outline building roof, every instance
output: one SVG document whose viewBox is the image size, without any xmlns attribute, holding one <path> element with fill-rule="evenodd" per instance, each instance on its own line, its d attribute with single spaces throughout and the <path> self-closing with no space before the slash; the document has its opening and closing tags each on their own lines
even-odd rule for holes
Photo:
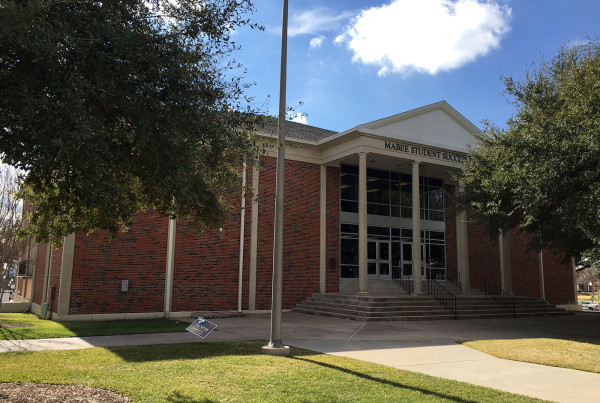
<svg viewBox="0 0 600 403">
<path fill-rule="evenodd" d="M 337 132 L 316 127 L 300 123 L 289 121 L 285 121 L 286 129 L 287 129 L 286 138 L 298 139 L 317 142 L 325 138 L 333 136 L 337 134 Z M 277 134 L 277 124 L 267 126 L 266 131 L 270 134 L 276 136 Z"/>
</svg>

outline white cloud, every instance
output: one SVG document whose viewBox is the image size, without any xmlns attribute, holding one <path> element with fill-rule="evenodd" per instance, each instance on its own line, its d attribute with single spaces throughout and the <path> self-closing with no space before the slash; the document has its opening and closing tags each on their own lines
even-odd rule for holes
<svg viewBox="0 0 600 403">
<path fill-rule="evenodd" d="M 305 34 L 309 34 L 313 35 L 322 32 L 334 30 L 341 22 L 353 16 L 353 13 L 349 12 L 344 12 L 337 15 L 333 14 L 328 10 L 322 7 L 310 10 L 306 10 L 298 13 L 293 13 L 290 18 L 288 30 L 288 35 L 293 36 Z"/>
<path fill-rule="evenodd" d="M 295 117 L 291 119 L 290 120 L 294 122 L 303 124 L 307 124 L 307 116 L 301 113 L 297 113 Z"/>
<path fill-rule="evenodd" d="M 425 72 L 431 74 L 457 68 L 476 59 L 499 47 L 501 38 L 510 30 L 509 24 L 511 9 L 493 2 L 481 0 L 392 0 L 389 4 L 364 10 L 353 19 L 343 34 L 336 38 L 335 43 L 345 43 L 354 54 L 354 61 L 370 64 L 379 65 L 379 76 L 392 73 L 409 74 L 413 72 Z"/>
<path fill-rule="evenodd" d="M 321 46 L 326 38 L 326 37 L 322 35 L 311 39 L 309 44 L 310 46 L 310 48 L 317 48 Z"/>
</svg>

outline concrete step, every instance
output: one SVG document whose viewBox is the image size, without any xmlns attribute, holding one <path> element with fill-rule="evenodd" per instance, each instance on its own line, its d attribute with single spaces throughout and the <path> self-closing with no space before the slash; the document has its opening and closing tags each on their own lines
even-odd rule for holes
<svg viewBox="0 0 600 403">
<path fill-rule="evenodd" d="M 427 320 L 454 319 L 455 314 L 433 298 L 424 296 L 372 295 L 351 295 L 339 293 L 322 294 L 317 293 L 298 305 L 293 311 L 303 313 L 365 321 Z M 500 302 L 487 297 L 469 295 L 456 297 L 456 319 L 474 319 L 512 317 L 523 317 L 557 315 L 567 315 L 572 314 L 545 302 L 531 298 L 515 298 L 515 308 L 505 306 Z"/>
</svg>

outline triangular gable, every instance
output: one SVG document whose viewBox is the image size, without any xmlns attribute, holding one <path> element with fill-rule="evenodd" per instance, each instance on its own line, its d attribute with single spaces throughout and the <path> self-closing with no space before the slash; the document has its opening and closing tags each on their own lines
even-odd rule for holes
<svg viewBox="0 0 600 403">
<path fill-rule="evenodd" d="M 347 132 L 359 132 L 424 145 L 461 152 L 468 152 L 468 146 L 475 141 L 473 134 L 482 132 L 443 100 L 437 103 L 361 125 Z"/>
</svg>

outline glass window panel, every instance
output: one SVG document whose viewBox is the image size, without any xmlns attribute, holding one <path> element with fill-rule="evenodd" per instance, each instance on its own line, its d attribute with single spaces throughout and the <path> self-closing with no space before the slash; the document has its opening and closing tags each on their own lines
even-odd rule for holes
<svg viewBox="0 0 600 403">
<path fill-rule="evenodd" d="M 403 239 L 404 238 L 412 238 L 412 233 L 413 233 L 412 229 L 403 228 L 401 231 Z"/>
<path fill-rule="evenodd" d="M 387 237 L 389 237 L 390 232 L 390 228 L 386 227 L 372 226 L 368 226 L 367 229 L 368 234 L 373 235 L 379 235 Z"/>
<path fill-rule="evenodd" d="M 358 176 L 349 174 L 345 174 L 341 177 L 340 198 L 346 200 L 353 200 L 358 201 L 359 195 L 358 196 L 359 191 L 358 189 L 359 183 Z"/>
<path fill-rule="evenodd" d="M 401 233 L 399 228 L 391 228 L 391 236 L 395 238 L 399 238 Z"/>
<path fill-rule="evenodd" d="M 398 206 L 391 206 L 391 216 L 394 217 L 401 217 L 401 208 Z"/>
<path fill-rule="evenodd" d="M 443 180 L 433 178 L 429 178 L 429 184 L 430 186 L 439 187 L 443 187 Z"/>
<path fill-rule="evenodd" d="M 408 207 L 412 207 L 412 189 L 410 185 L 405 185 L 401 186 L 401 196 L 400 205 Z"/>
<path fill-rule="evenodd" d="M 400 182 L 395 181 L 391 181 L 393 182 L 390 182 L 390 194 L 391 202 L 390 200 L 391 205 L 396 206 L 400 206 L 401 204 L 401 189 Z"/>
<path fill-rule="evenodd" d="M 359 169 L 358 166 L 349 165 L 343 164 L 341 164 L 340 168 L 341 174 L 348 173 L 356 175 L 360 174 L 359 173 Z"/>
<path fill-rule="evenodd" d="M 389 181 L 387 180 L 375 178 L 367 178 L 367 200 L 368 202 L 384 204 L 390 204 Z"/>
<path fill-rule="evenodd" d="M 442 245 L 435 245 L 433 244 L 429 246 L 430 252 L 430 263 L 432 267 L 445 267 L 445 254 L 444 249 L 446 248 Z"/>
<path fill-rule="evenodd" d="M 404 263 L 403 266 L 403 274 L 408 276 L 412 275 L 412 264 L 410 263 Z"/>
<path fill-rule="evenodd" d="M 387 242 L 380 242 L 379 245 L 379 259 L 384 260 L 389 260 L 390 256 L 390 250 L 389 243 Z"/>
<path fill-rule="evenodd" d="M 440 231 L 429 231 L 429 238 L 433 240 L 444 240 L 445 236 L 444 232 Z"/>
<path fill-rule="evenodd" d="M 354 239 L 342 238 L 341 241 L 341 264 L 352 264 L 356 265 L 359 264 L 358 249 L 359 244 L 358 243 L 358 239 Z"/>
<path fill-rule="evenodd" d="M 370 259 L 376 259 L 377 257 L 377 243 L 375 242 L 368 242 L 367 258 Z"/>
<path fill-rule="evenodd" d="M 442 280 L 446 279 L 445 274 L 445 269 L 443 268 L 436 268 L 432 267 L 431 270 L 431 277 L 437 280 Z"/>
<path fill-rule="evenodd" d="M 367 206 L 367 212 L 368 214 L 385 216 L 389 216 L 389 209 L 390 211 L 389 205 L 376 204 L 372 203 L 368 203 Z"/>
<path fill-rule="evenodd" d="M 388 263 L 380 263 L 379 266 L 379 275 L 383 275 L 388 276 L 390 273 L 390 267 Z"/>
<path fill-rule="evenodd" d="M 359 273 L 358 266 L 353 266 L 341 265 L 341 277 L 344 278 L 357 278 L 359 277 Z"/>
<path fill-rule="evenodd" d="M 368 274 L 372 275 L 376 275 L 377 273 L 377 263 L 373 262 L 372 263 L 368 263 Z"/>
<path fill-rule="evenodd" d="M 412 208 L 408 207 L 402 207 L 401 210 L 401 217 L 404 218 L 412 218 Z"/>
<path fill-rule="evenodd" d="M 444 221 L 444 212 L 442 211 L 432 210 L 428 210 L 429 220 L 436 221 Z"/>
<path fill-rule="evenodd" d="M 345 233 L 358 234 L 358 225 L 352 224 L 341 224 L 341 232 Z"/>
<path fill-rule="evenodd" d="M 403 259 L 405 261 L 412 261 L 412 244 L 408 244 L 406 243 L 402 245 Z"/>
<path fill-rule="evenodd" d="M 400 263 L 401 259 L 401 243 L 399 242 L 392 242 L 392 250 L 391 248 L 392 256 L 392 265 L 397 265 Z"/>
<path fill-rule="evenodd" d="M 367 177 L 372 178 L 374 178 L 389 179 L 389 171 L 380 170 L 371 168 L 367 168 Z"/>
<path fill-rule="evenodd" d="M 358 213 L 359 202 L 353 201 L 341 200 L 341 211 L 343 212 Z"/>
<path fill-rule="evenodd" d="M 443 192 L 441 188 L 431 188 L 428 193 L 429 203 L 428 208 L 435 210 L 443 210 L 444 207 L 443 202 Z"/>
</svg>

